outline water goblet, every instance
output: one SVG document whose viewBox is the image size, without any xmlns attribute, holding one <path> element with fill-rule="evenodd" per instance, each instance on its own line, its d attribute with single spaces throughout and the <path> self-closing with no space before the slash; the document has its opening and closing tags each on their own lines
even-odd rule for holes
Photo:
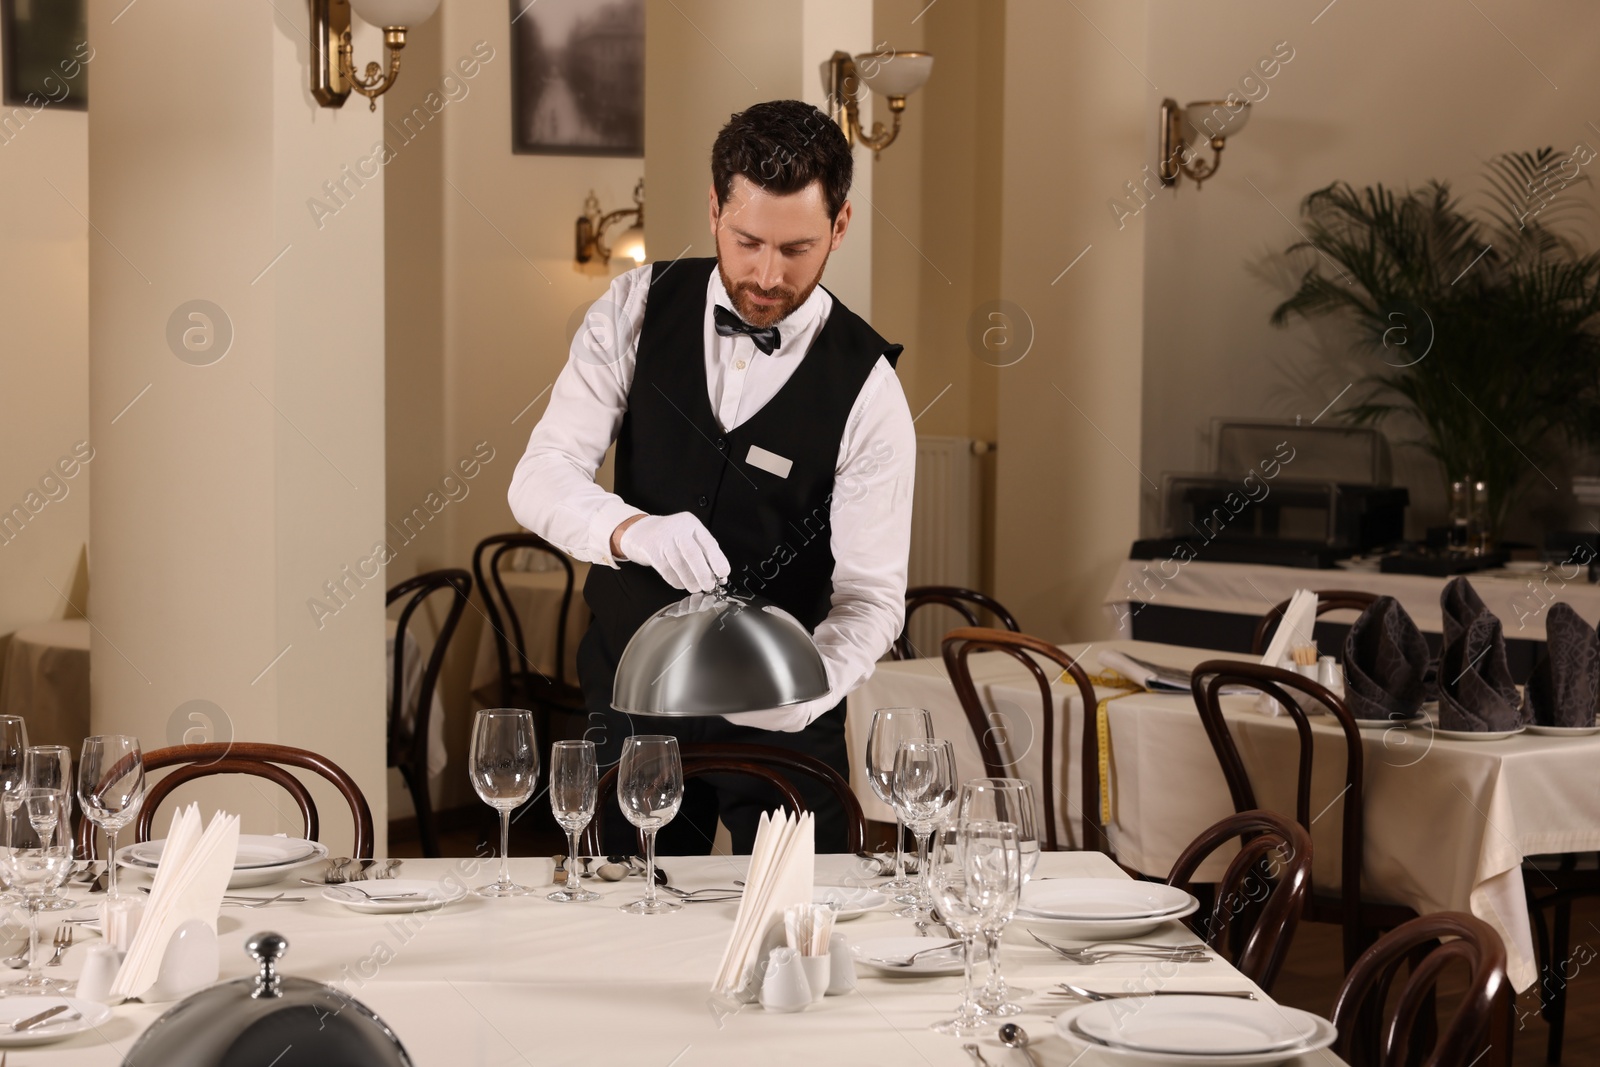
<svg viewBox="0 0 1600 1067">
<path fill-rule="evenodd" d="M 0 988 L 0 995 L 58 995 L 70 992 L 75 984 L 44 976 L 39 958 L 38 917 L 46 897 L 65 881 L 73 866 L 72 849 L 60 841 L 60 827 L 68 819 L 66 795 L 53 790 L 24 790 L 15 811 L 7 819 L 7 845 L 0 847 L 0 872 L 11 887 L 22 899 L 29 915 L 28 972 L 24 978 Z"/>
<path fill-rule="evenodd" d="M 1037 866 L 1040 850 L 1034 792 L 1029 781 L 1013 778 L 981 778 L 970 780 L 963 784 L 957 810 L 957 826 L 973 820 L 1009 823 L 1016 827 L 1019 851 L 1021 880 L 1024 885 Z M 1033 990 L 1019 987 L 1008 988 L 1000 963 L 1001 942 L 1004 929 L 1010 918 L 1009 913 L 1005 918 L 985 926 L 984 933 L 989 964 L 988 979 L 979 1000 L 983 1007 L 999 1016 L 1019 1015 L 1024 1010 L 1013 998 L 1030 996 Z"/>
<path fill-rule="evenodd" d="M 88 737 L 84 741 L 79 765 L 78 798 L 83 814 L 108 836 L 108 900 L 121 899 L 117 884 L 117 840 L 120 830 L 135 818 L 142 804 L 147 787 L 141 748 L 137 738 L 126 735 L 107 734 Z"/>
<path fill-rule="evenodd" d="M 941 840 L 954 834 L 954 848 L 938 848 L 929 863 L 928 882 L 931 896 L 948 928 L 962 940 L 964 961 L 964 994 L 954 1018 L 933 1025 L 935 1032 L 964 1036 L 995 1026 L 994 1015 L 981 1005 L 976 992 L 973 972 L 977 940 L 1000 912 L 1015 907 L 1020 862 L 1015 828 L 1012 824 L 977 820 L 962 824 L 956 831 L 940 830 Z"/>
<path fill-rule="evenodd" d="M 931 717 L 926 710 L 911 708 L 883 708 L 875 710 L 869 730 L 865 758 L 866 770 L 871 788 L 880 801 L 894 809 L 893 787 L 895 759 L 901 742 L 905 740 L 931 739 L 933 735 Z M 903 843 L 905 825 L 896 809 L 895 862 L 893 879 L 879 887 L 897 901 L 904 904 L 915 903 L 914 893 L 917 883 L 906 876 Z"/>
<path fill-rule="evenodd" d="M 633 914 L 660 914 L 680 910 L 681 904 L 658 898 L 656 893 L 655 842 L 657 832 L 677 815 L 683 799 L 684 787 L 680 754 L 676 737 L 661 735 L 634 735 L 624 739 L 619 767 L 618 800 L 625 818 L 644 833 L 646 848 L 645 897 L 620 909 Z"/>
<path fill-rule="evenodd" d="M 930 836 L 950 814 L 957 799 L 957 782 L 953 751 L 948 741 L 936 739 L 915 739 L 901 742 L 896 755 L 893 789 L 896 811 L 916 838 L 919 876 L 913 902 L 895 913 L 899 917 L 924 920 L 930 916 L 928 869 Z"/>
<path fill-rule="evenodd" d="M 535 891 L 511 880 L 508 863 L 510 814 L 532 795 L 539 770 L 532 712 L 520 709 L 484 709 L 476 713 L 469 757 L 469 771 L 474 788 L 481 799 L 500 813 L 500 875 L 495 881 L 474 890 L 477 895 L 489 897 L 507 897 L 527 895 Z"/>
</svg>

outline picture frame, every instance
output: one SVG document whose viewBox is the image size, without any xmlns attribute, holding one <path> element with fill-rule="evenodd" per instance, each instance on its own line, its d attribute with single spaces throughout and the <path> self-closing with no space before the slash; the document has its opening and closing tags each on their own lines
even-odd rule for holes
<svg viewBox="0 0 1600 1067">
<path fill-rule="evenodd" d="M 87 109 L 87 66 L 94 53 L 87 44 L 87 0 L 0 0 L 0 59 L 5 71 L 0 83 L 0 97 L 7 107 L 30 107 L 37 111 L 47 106 L 79 111 Z"/>
<path fill-rule="evenodd" d="M 511 0 L 512 86 L 512 150 L 517 154 L 630 157 L 643 157 L 644 0 Z"/>
</svg>

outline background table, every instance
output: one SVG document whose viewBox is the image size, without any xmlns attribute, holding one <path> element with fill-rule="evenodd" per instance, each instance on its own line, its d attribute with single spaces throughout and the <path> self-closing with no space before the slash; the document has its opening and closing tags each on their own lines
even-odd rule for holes
<svg viewBox="0 0 1600 1067">
<path fill-rule="evenodd" d="M 67 746 L 75 754 L 80 751 L 82 739 L 90 733 L 90 707 L 89 692 L 91 627 L 85 618 L 40 623 L 14 631 L 8 653 L 4 681 L 0 689 L 0 713 L 22 716 L 26 720 L 30 744 L 58 744 Z"/>
<path fill-rule="evenodd" d="M 972 1067 L 959 1039 L 931 1033 L 927 1026 L 954 1013 L 961 978 L 878 978 L 862 967 L 857 993 L 827 999 L 800 1014 L 768 1014 L 755 1005 L 724 1005 L 710 995 L 709 986 L 732 928 L 734 904 L 690 905 L 672 916 L 642 917 L 620 913 L 616 906 L 638 897 L 643 885 L 634 878 L 620 883 L 591 882 L 602 900 L 567 906 L 536 897 L 488 900 L 473 897 L 439 911 L 412 915 L 362 915 L 321 899 L 314 888 L 294 886 L 312 898 L 306 904 L 221 912 L 222 978 L 255 974 L 241 946 L 257 930 L 278 930 L 290 943 L 280 973 L 324 981 L 363 1002 L 393 1028 L 418 1067 L 595 1063 L 708 1065 L 927 1064 L 933 1067 Z M 124 1004 L 99 1031 L 10 1057 L 31 1067 L 114 1067 L 165 1005 Z M 1033 945 L 1014 942 L 1007 934 L 1006 973 L 1040 991 L 1065 980 L 1111 990 L 1160 973 L 1132 963 L 1074 967 Z M 1034 997 L 1019 1021 L 1046 1067 L 1110 1065 L 1092 1052 L 1081 1056 L 1053 1034 L 1050 1015 L 1072 1005 L 1066 998 Z M 728 885 L 747 870 L 748 856 L 663 859 L 673 883 L 688 889 Z M 406 860 L 401 874 L 478 885 L 492 878 L 494 859 Z M 1254 989 L 1226 962 L 1181 965 L 1165 989 Z M 1042 857 L 1040 875 L 1124 877 L 1103 855 L 1062 853 Z M 880 911 L 838 926 L 849 940 L 913 934 L 910 922 Z M 860 877 L 850 856 L 818 856 L 818 881 L 849 885 Z M 551 861 L 515 858 L 512 874 L 528 884 L 549 887 Z M 75 978 L 93 936 L 80 937 L 54 976 Z M 1017 1062 L 991 1037 L 976 1039 L 996 1067 Z M 1338 1057 L 1322 1052 L 1290 1061 L 1296 1067 L 1340 1067 Z M 1156 938 L 1171 944 L 1188 933 L 1171 923 Z"/>
<path fill-rule="evenodd" d="M 565 571 L 558 569 L 542 571 L 509 571 L 502 574 L 507 593 L 522 625 L 529 658 L 539 671 L 552 678 L 556 675 L 556 622 L 565 581 Z M 565 653 L 565 678 L 575 685 L 577 680 L 576 647 L 589 624 L 590 613 L 581 593 L 590 565 L 574 560 L 575 582 L 572 600 L 569 606 Z M 471 685 L 472 690 L 476 692 L 499 681 L 499 669 L 494 634 L 486 619 L 481 628 Z"/>
<path fill-rule="evenodd" d="M 1520 867 L 1523 856 L 1600 850 L 1600 736 L 1561 738 L 1523 735 L 1496 743 L 1436 739 L 1429 728 L 1363 730 L 1366 783 L 1365 883 L 1376 896 L 1426 912 L 1467 910 L 1494 925 L 1508 944 L 1511 977 L 1518 990 L 1533 984 L 1537 972 Z M 1229 792 L 1191 696 L 1138 693 L 1108 703 L 1112 815 L 1106 826 L 1119 860 L 1144 873 L 1164 877 L 1182 849 L 1208 825 L 1233 811 Z M 848 732 L 853 766 L 860 766 L 873 707 L 912 706 L 930 710 L 937 735 L 952 740 L 963 778 L 983 775 L 981 754 L 939 660 L 884 664 L 851 698 Z M 1025 670 L 1000 654 L 974 655 L 974 680 L 1022 778 L 1041 780 L 1040 699 Z M 1223 707 L 1262 806 L 1292 813 L 1297 742 L 1291 720 L 1259 715 L 1251 697 L 1227 697 Z M 1314 772 L 1314 877 L 1319 885 L 1335 886 L 1342 812 L 1343 744 L 1333 725 L 1321 723 Z M 1050 807 L 1064 841 L 1077 841 L 1081 712 L 1076 686 L 1055 685 L 1057 783 Z M 1115 640 L 1094 646 L 1065 646 L 1095 671 L 1094 650 L 1114 647 L 1145 659 L 1187 669 L 1216 652 Z M 872 818 L 893 818 L 860 778 L 856 790 Z M 1220 876 L 1224 860 L 1216 857 L 1198 873 L 1203 879 Z"/>
</svg>

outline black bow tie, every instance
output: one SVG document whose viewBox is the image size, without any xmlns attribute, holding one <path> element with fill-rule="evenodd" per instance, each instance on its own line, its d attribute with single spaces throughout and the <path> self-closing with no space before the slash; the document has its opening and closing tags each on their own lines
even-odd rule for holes
<svg viewBox="0 0 1600 1067">
<path fill-rule="evenodd" d="M 780 334 L 776 326 L 756 327 L 745 322 L 735 313 L 721 305 L 714 305 L 714 323 L 716 333 L 721 336 L 731 336 L 742 333 L 748 335 L 756 347 L 766 354 L 770 354 L 780 345 Z"/>
</svg>

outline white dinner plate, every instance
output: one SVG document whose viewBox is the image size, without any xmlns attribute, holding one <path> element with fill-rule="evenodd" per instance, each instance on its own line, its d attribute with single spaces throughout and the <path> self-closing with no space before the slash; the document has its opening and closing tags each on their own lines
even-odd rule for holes
<svg viewBox="0 0 1600 1067">
<path fill-rule="evenodd" d="M 1109 1001 L 1098 1002 L 1101 1009 L 1076 1015 L 1076 1029 L 1103 1044 L 1145 1052 L 1211 1055 L 1238 1055 L 1303 1047 L 1316 1034 L 1318 1017 L 1265 1001 L 1231 1000 L 1227 998 L 1182 995 L 1157 998 L 1133 1011 Z"/>
<path fill-rule="evenodd" d="M 1548 568 L 1549 564 L 1541 560 L 1526 560 L 1522 561 L 1508 561 L 1502 565 L 1502 569 L 1510 573 L 1520 575 L 1541 573 Z"/>
<path fill-rule="evenodd" d="M 1029 918 L 1084 920 L 1126 920 L 1164 918 L 1185 908 L 1193 899 L 1187 892 L 1159 883 L 1116 878 L 1056 878 L 1029 881 L 1023 888 L 1016 915 Z"/>
<path fill-rule="evenodd" d="M 1184 918 L 1198 910 L 1199 901 L 1191 897 L 1189 903 L 1177 911 L 1151 917 L 1124 919 L 1057 919 L 1027 915 L 1018 912 L 1007 928 L 1014 940 L 1037 947 L 1025 931 L 1033 929 L 1050 938 L 1089 941 L 1106 941 L 1138 937 L 1153 931 L 1168 922 Z"/>
<path fill-rule="evenodd" d="M 817 904 L 827 904 L 835 908 L 834 921 L 841 922 L 856 919 L 887 903 L 888 899 L 882 892 L 862 887 L 828 886 L 815 886 L 812 900 Z"/>
<path fill-rule="evenodd" d="M 241 853 L 246 839 L 281 842 L 286 845 L 305 844 L 311 848 L 310 853 L 297 860 L 291 860 L 264 867 L 235 867 L 228 882 L 228 889 L 253 888 L 271 884 L 288 877 L 306 866 L 326 862 L 328 849 L 323 844 L 295 839 L 241 835 Z M 151 876 L 155 875 L 155 869 L 144 863 L 131 861 L 129 851 L 141 845 L 130 845 L 118 850 L 116 855 L 119 866 Z M 159 842 L 148 842 L 142 844 L 159 844 Z"/>
<path fill-rule="evenodd" d="M 337 886 L 328 886 L 322 893 L 323 899 L 340 904 L 354 911 L 371 914 L 386 914 L 429 911 L 460 901 L 468 896 L 468 890 L 460 885 L 447 885 L 437 880 L 419 879 L 377 879 L 346 883 L 354 889 L 342 889 Z M 406 899 L 377 901 L 361 899 L 357 891 L 379 895 L 417 894 Z"/>
<path fill-rule="evenodd" d="M 1571 727 L 1564 727 L 1534 724 L 1527 724 L 1525 728 L 1528 733 L 1532 734 L 1550 736 L 1582 736 L 1600 733 L 1600 723 L 1591 726 Z"/>
<path fill-rule="evenodd" d="M 1155 1052 L 1109 1043 L 1093 1037 L 1082 1028 L 1079 1021 L 1084 1014 L 1102 1012 L 1114 1017 L 1120 1004 L 1121 1017 L 1126 1021 L 1143 1019 L 1152 1010 L 1158 1013 L 1174 1002 L 1184 1002 L 1189 998 L 1173 997 L 1148 998 L 1139 1002 L 1134 1010 L 1127 1000 L 1097 1002 L 1074 1006 L 1055 1017 L 1055 1029 L 1060 1036 L 1077 1047 L 1094 1047 L 1106 1061 L 1137 1067 L 1173 1067 L 1176 1063 L 1195 1067 L 1273 1067 L 1295 1057 L 1330 1046 L 1337 1037 L 1336 1028 L 1324 1019 L 1282 1005 L 1267 1005 L 1291 1018 L 1304 1017 L 1312 1027 L 1312 1035 L 1301 1043 L 1279 1048 L 1248 1052 L 1161 1051 Z M 1218 1001 L 1224 998 L 1200 997 L 1195 1000 Z"/>
<path fill-rule="evenodd" d="M 1524 727 L 1520 726 L 1515 729 L 1506 731 L 1459 731 L 1437 728 L 1433 729 L 1433 736 L 1440 738 L 1454 740 L 1487 742 L 1502 740 L 1515 736 L 1524 732 Z"/>
<path fill-rule="evenodd" d="M 311 857 L 319 846 L 308 840 L 274 836 L 241 834 L 234 865 L 234 870 L 270 867 L 299 862 Z M 119 852 L 119 858 L 126 855 L 127 865 L 141 866 L 153 869 L 158 866 L 166 842 L 162 839 L 134 844 Z"/>
<path fill-rule="evenodd" d="M 1420 710 L 1407 718 L 1354 718 L 1355 723 L 1358 729 L 1377 729 L 1406 728 L 1410 726 L 1425 724 L 1428 720 L 1428 716 Z"/>
<path fill-rule="evenodd" d="M 102 1025 L 112 1017 L 110 1007 L 96 1002 L 56 996 L 19 996 L 0 999 L 0 1047 L 20 1047 L 44 1044 L 64 1039 Z M 21 1033 L 11 1031 L 12 1024 L 61 1004 L 69 1005 L 69 1011 Z M 62 1021 L 75 1013 L 79 1017 Z"/>
<path fill-rule="evenodd" d="M 903 959 L 939 944 L 937 939 L 917 937 L 884 937 L 864 940 L 851 945 L 850 950 L 856 964 L 869 967 L 885 976 L 918 977 L 956 975 L 964 973 L 964 963 L 959 942 L 954 942 L 946 949 L 928 952 L 905 967 L 890 966 L 873 961 Z"/>
</svg>

